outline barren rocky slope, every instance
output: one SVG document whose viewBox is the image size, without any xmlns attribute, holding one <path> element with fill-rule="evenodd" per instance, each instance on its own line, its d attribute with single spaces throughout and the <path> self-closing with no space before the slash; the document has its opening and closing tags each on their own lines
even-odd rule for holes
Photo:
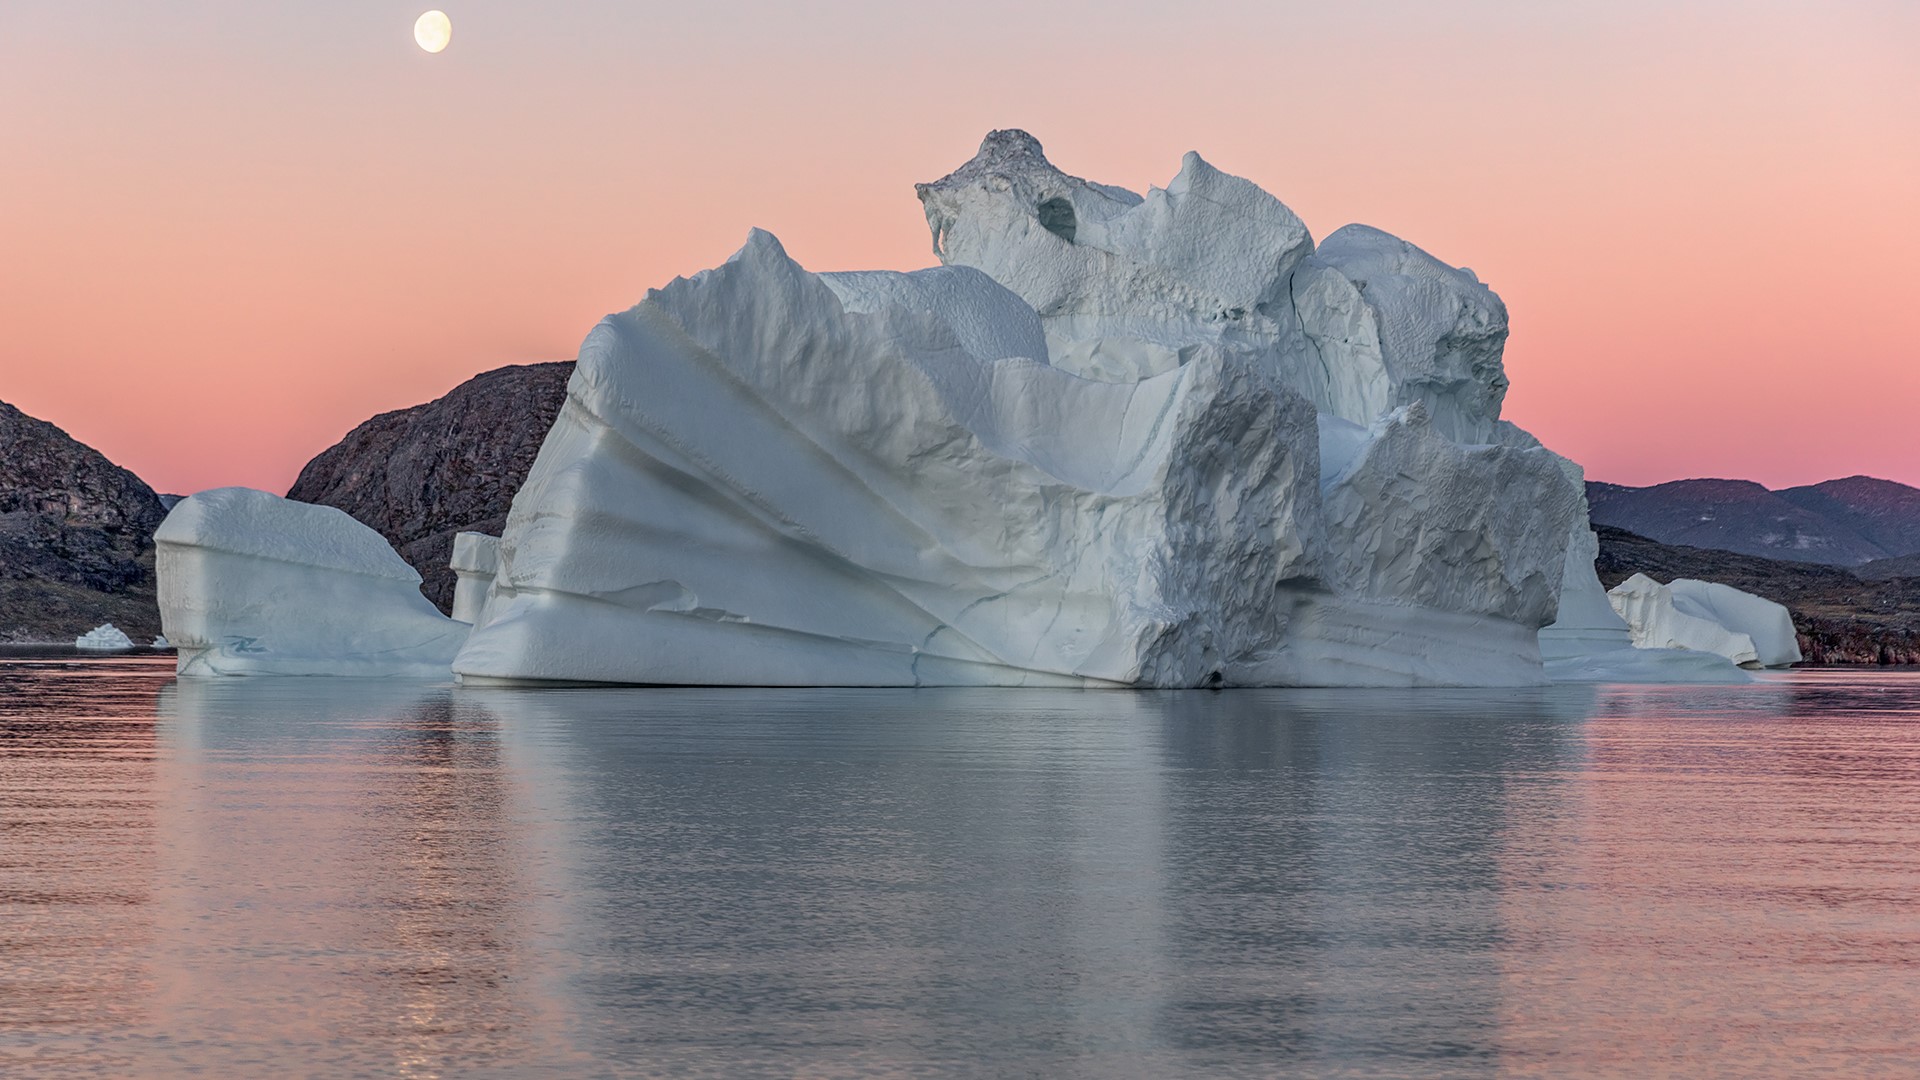
<svg viewBox="0 0 1920 1080">
<path fill-rule="evenodd" d="M 1854 569 L 1863 579 L 1876 580 L 1905 577 L 1920 578 L 1920 553 L 1876 560 Z"/>
<path fill-rule="evenodd" d="M 1778 493 L 1786 500 L 1852 529 L 1893 558 L 1920 553 L 1920 490 L 1900 483 L 1864 476 L 1854 476 L 1801 487 L 1785 489 Z"/>
<path fill-rule="evenodd" d="M 154 589 L 152 533 L 165 514 L 158 497 L 141 479 L 55 427 L 0 401 L 0 642 L 68 642 L 102 622 L 113 622 L 139 642 L 160 632 Z"/>
<path fill-rule="evenodd" d="M 382 534 L 424 578 L 423 592 L 444 611 L 450 610 L 455 578 L 448 566 L 453 534 L 471 529 L 499 535 L 511 503 L 558 412 L 573 365 L 570 361 L 504 367 L 476 375 L 433 402 L 374 416 L 307 464 L 286 496 L 292 499 L 337 507 Z"/>
</svg>

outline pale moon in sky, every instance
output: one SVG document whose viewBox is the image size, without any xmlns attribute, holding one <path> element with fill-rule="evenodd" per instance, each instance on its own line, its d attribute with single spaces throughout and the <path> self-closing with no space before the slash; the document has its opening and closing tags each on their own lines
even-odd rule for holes
<svg viewBox="0 0 1920 1080">
<path fill-rule="evenodd" d="M 414 28 L 414 36 L 419 46 L 428 53 L 439 53 L 447 47 L 450 41 L 452 30 L 450 18 L 443 12 L 438 10 L 430 10 L 419 17 Z"/>
</svg>

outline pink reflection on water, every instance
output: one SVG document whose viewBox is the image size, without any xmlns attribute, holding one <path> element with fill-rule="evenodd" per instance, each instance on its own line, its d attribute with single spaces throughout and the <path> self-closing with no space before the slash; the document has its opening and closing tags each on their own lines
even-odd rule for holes
<svg viewBox="0 0 1920 1080">
<path fill-rule="evenodd" d="M 1902 1069 L 1920 1056 L 1920 786 L 1920 676 L 1806 673 L 1738 696 L 1715 691 L 1715 707 L 1701 706 L 1699 688 L 1612 688 L 1583 732 L 1584 764 L 1567 771 L 1557 786 L 1516 788 L 1502 850 L 1503 1068 L 1520 1075 L 1564 1075 L 1571 1069 L 1626 1075 L 1684 1075 L 1709 1062 L 1724 1075 L 1794 1075 L 1819 1070 Z"/>
</svg>

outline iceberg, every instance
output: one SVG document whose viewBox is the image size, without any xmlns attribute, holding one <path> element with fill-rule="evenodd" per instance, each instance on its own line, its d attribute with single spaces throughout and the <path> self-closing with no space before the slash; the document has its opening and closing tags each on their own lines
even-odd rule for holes
<svg viewBox="0 0 1920 1080">
<path fill-rule="evenodd" d="M 1060 172 L 1026 132 L 995 131 L 958 170 L 916 188 L 940 265 L 916 271 L 809 272 L 760 229 L 724 264 L 671 282 L 597 325 L 583 343 L 561 407 L 497 537 L 464 532 L 455 539 L 453 620 L 427 606 L 415 575 L 377 535 L 340 513 L 235 488 L 199 494 L 178 504 L 159 532 L 162 616 L 183 673 L 457 674 L 462 681 L 794 686 L 1524 686 L 1566 680 L 1724 681 L 1746 677 L 1720 656 L 1639 650 L 1598 583 L 1580 468 L 1502 417 L 1507 308 L 1480 278 L 1379 229 L 1349 224 L 1317 244 L 1301 219 L 1271 194 L 1188 153 L 1169 185 L 1142 195 Z"/>
<path fill-rule="evenodd" d="M 377 533 L 337 509 L 295 502 L 262 491 L 232 487 L 202 492 L 177 502 L 155 534 L 163 636 L 177 649 L 177 671 L 180 676 L 263 675 L 332 675 L 445 677 L 468 628 L 439 614 L 419 591 L 420 577 Z"/>
<path fill-rule="evenodd" d="M 1717 622 L 1682 611 L 1675 603 L 1672 590 L 1644 574 L 1635 574 L 1608 592 L 1609 600 L 1628 625 L 1635 645 L 1643 649 L 1681 649 L 1718 654 L 1738 665 L 1757 665 L 1758 654 L 1751 636 L 1731 630 Z"/>
<path fill-rule="evenodd" d="M 1557 456 L 1500 418 L 1506 309 L 1478 279 L 1376 229 L 1341 229 L 1317 253 L 1304 224 L 1274 197 L 1190 154 L 1169 188 L 1141 196 L 1059 173 L 1024 132 L 993 132 L 972 161 L 919 191 L 942 266 L 914 272 L 809 273 L 760 230 L 726 264 L 668 284 L 587 336 L 560 413 L 509 515 L 473 632 L 452 665 L 463 680 L 785 685 L 1221 686 L 1226 685 L 1529 685 L 1544 682 L 1537 632 L 1555 619 L 1581 492 Z"/>
<path fill-rule="evenodd" d="M 1213 566 L 1282 580 L 1308 573 L 1307 529 L 1288 520 L 1314 486 L 1312 409 L 1272 393 L 1234 357 L 1213 353 L 1139 383 L 1092 382 L 1005 347 L 1041 350 L 1033 313 L 980 272 L 960 267 L 836 280 L 800 269 L 769 234 L 758 231 L 728 264 L 658 290 L 633 311 L 604 320 L 584 345 L 561 412 L 513 506 L 499 548 L 499 573 L 455 670 L 467 678 L 770 685 L 1117 685 L 1200 682 L 1232 661 L 1219 646 L 1258 634 L 1268 611 L 1251 589 L 1222 594 Z M 975 318 L 993 307 L 1025 319 Z"/>
<path fill-rule="evenodd" d="M 75 642 L 75 647 L 82 650 L 95 651 L 109 651 L 131 649 L 134 643 L 127 635 L 112 624 L 108 623 L 95 628 L 78 637 Z"/>
<path fill-rule="evenodd" d="M 1788 609 L 1781 604 L 1724 584 L 1681 578 L 1668 583 L 1675 609 L 1682 613 L 1714 622 L 1733 632 L 1746 635 L 1753 643 L 1758 665 L 1765 667 L 1783 667 L 1802 662 L 1803 657 L 1798 645 L 1798 636 Z"/>
<path fill-rule="evenodd" d="M 1782 605 L 1726 585 L 1678 578 L 1665 586 L 1644 574 L 1635 574 L 1609 592 L 1609 601 L 1629 625 L 1635 645 L 1646 650 L 1681 649 L 1717 654 L 1739 665 L 1754 667 L 1779 667 L 1799 662 L 1802 658 L 1789 611 Z"/>
</svg>

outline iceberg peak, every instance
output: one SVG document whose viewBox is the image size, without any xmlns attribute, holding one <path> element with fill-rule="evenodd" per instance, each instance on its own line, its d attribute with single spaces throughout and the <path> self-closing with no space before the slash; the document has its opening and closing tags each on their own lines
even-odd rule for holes
<svg viewBox="0 0 1920 1080">
<path fill-rule="evenodd" d="M 971 168 L 981 171 L 1002 171 L 1017 168 L 1052 168 L 1046 157 L 1041 142 L 1025 130 L 1010 128 L 990 131 L 983 139 L 974 158 L 957 170 L 956 174 Z"/>
<path fill-rule="evenodd" d="M 1479 282 L 1378 231 L 1351 232 L 1320 262 L 1307 226 L 1275 196 L 1189 152 L 1172 180 L 1144 196 L 1063 173 L 1029 132 L 991 131 L 970 161 L 917 189 L 941 266 L 920 271 L 809 273 L 759 230 L 726 265 L 675 281 L 596 329 L 582 350 L 568 399 L 506 523 L 491 580 L 474 566 L 474 630 L 453 666 L 466 679 L 690 683 L 1105 686 L 1526 684 L 1544 680 L 1535 633 L 1554 618 L 1581 491 L 1560 457 L 1500 427 L 1484 386 L 1497 381 L 1505 310 Z M 1416 362 L 1476 319 L 1494 325 L 1468 366 L 1483 382 L 1429 378 Z M 1377 262 L 1383 288 L 1341 270 L 1346 259 Z M 1295 295 L 1303 272 L 1319 284 L 1306 304 Z"/>
</svg>

